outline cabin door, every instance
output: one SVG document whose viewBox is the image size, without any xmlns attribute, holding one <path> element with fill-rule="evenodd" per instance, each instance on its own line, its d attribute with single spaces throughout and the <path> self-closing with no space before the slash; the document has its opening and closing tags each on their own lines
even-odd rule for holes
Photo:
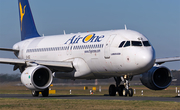
<svg viewBox="0 0 180 110">
<path fill-rule="evenodd" d="M 111 44 L 116 35 L 110 35 L 110 36 L 107 41 L 105 45 L 104 53 L 104 57 L 105 59 L 109 59 L 110 57 L 110 50 Z"/>
</svg>

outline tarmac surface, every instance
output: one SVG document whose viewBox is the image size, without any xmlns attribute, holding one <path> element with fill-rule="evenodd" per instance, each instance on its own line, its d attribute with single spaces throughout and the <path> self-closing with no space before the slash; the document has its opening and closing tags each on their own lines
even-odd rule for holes
<svg viewBox="0 0 180 110">
<path fill-rule="evenodd" d="M 42 97 L 41 95 L 38 97 L 32 97 L 32 95 L 28 94 L 0 94 L 0 98 L 12 98 L 27 99 L 39 99 L 43 98 L 50 99 L 50 98 L 57 99 L 78 99 L 93 100 L 130 100 L 135 101 L 133 100 L 142 101 L 148 100 L 153 101 L 165 101 L 180 102 L 180 97 L 177 96 L 173 97 L 125 97 L 113 96 L 103 95 L 105 96 L 99 95 L 49 95 L 49 97 Z"/>
</svg>

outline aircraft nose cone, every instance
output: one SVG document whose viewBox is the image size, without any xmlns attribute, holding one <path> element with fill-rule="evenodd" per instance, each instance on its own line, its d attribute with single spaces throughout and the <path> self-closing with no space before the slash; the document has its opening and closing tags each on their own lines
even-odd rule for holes
<svg viewBox="0 0 180 110">
<path fill-rule="evenodd" d="M 142 72 L 145 72 L 153 67 L 155 60 L 155 52 L 153 48 L 147 48 L 143 50 L 138 52 L 137 54 L 138 54 L 136 57 L 136 65 L 140 68 L 138 69 Z"/>
</svg>

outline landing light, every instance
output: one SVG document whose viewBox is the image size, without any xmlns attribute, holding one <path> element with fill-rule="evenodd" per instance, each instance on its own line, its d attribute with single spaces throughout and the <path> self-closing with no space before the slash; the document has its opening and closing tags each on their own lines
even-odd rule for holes
<svg viewBox="0 0 180 110">
<path fill-rule="evenodd" d="M 124 79 L 128 78 L 127 77 L 127 75 L 124 75 Z"/>
</svg>

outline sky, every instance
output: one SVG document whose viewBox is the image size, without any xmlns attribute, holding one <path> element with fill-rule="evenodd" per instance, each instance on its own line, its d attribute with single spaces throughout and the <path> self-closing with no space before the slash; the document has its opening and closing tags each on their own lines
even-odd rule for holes
<svg viewBox="0 0 180 110">
<path fill-rule="evenodd" d="M 134 30 L 139 32 L 146 36 L 149 40 L 155 49 L 156 53 L 156 58 L 172 57 L 176 56 L 180 56 L 180 0 L 29 0 L 30 5 L 36 26 L 37 29 L 40 35 L 52 35 L 63 34 L 63 30 L 65 30 L 67 34 L 70 33 L 97 31 L 110 30 L 123 29 L 126 23 L 128 29 Z M 0 47 L 12 48 L 13 44 L 14 44 L 20 41 L 20 27 L 18 5 L 18 0 L 0 0 Z M 16 73 L 20 71 L 13 72 L 13 66 L 10 65 L 0 64 L 0 73 Z M 172 69 L 180 70 L 180 61 L 175 62 L 169 62 L 162 65 L 169 67 L 167 68 Z M 12 52 L 4 52 L 0 51 L 0 58 L 16 58 Z"/>
</svg>

